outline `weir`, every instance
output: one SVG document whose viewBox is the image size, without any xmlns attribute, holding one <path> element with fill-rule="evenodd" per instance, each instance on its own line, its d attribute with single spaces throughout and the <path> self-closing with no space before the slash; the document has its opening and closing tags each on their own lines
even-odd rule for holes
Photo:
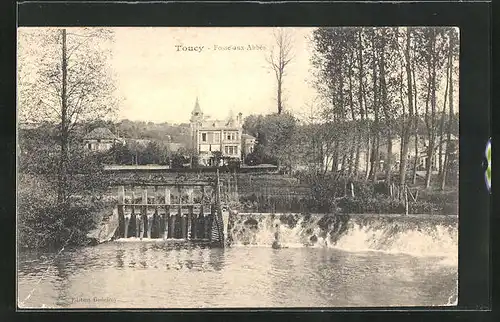
<svg viewBox="0 0 500 322">
<path fill-rule="evenodd" d="M 107 241 L 112 238 L 117 239 L 137 238 L 158 239 L 209 244 L 216 247 L 224 247 L 225 243 L 224 224 L 227 224 L 227 217 L 223 213 L 226 201 L 225 187 L 217 175 L 216 180 L 188 181 L 181 179 L 173 181 L 160 180 L 138 181 L 123 181 L 113 187 L 116 203 L 111 218 L 107 221 L 117 221 L 116 225 L 111 225 L 107 222 L 102 224 L 100 228 L 88 236 L 94 244 Z"/>
<path fill-rule="evenodd" d="M 458 216 L 448 215 L 427 215 L 423 214 L 407 215 L 365 214 L 312 214 L 290 213 L 240 213 L 230 215 L 226 237 L 228 244 L 234 246 L 242 245 L 271 247 L 278 231 L 280 245 L 286 247 L 308 247 L 335 248 L 347 251 L 379 251 L 403 253 L 415 255 L 429 255 L 444 256 L 457 259 L 458 253 Z"/>
</svg>

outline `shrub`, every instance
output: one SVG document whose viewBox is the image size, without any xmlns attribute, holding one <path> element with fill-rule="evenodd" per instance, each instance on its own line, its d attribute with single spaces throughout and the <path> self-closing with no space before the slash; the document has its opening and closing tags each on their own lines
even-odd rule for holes
<svg viewBox="0 0 500 322">
<path fill-rule="evenodd" d="M 102 195 L 106 185 L 103 179 L 102 163 L 105 156 L 101 154 L 88 154 L 74 151 L 70 154 L 67 166 L 65 189 L 65 195 L 62 201 L 57 201 L 58 173 L 59 164 L 58 155 L 53 155 L 50 160 L 54 162 L 50 165 L 42 162 L 39 155 L 32 155 L 28 157 L 33 159 L 35 164 L 44 165 L 41 171 L 20 171 L 18 178 L 17 203 L 18 233 L 18 245 L 23 248 L 49 248 L 60 247 L 69 240 L 69 245 L 78 245 L 86 242 L 86 234 L 95 227 L 97 218 L 96 214 L 103 203 L 96 200 Z"/>
<path fill-rule="evenodd" d="M 375 214 L 390 213 L 392 214 L 397 213 L 405 213 L 404 205 L 398 202 L 388 198 L 372 198 L 364 199 L 358 198 L 346 197 L 339 200 L 339 206 L 343 212 L 348 213 L 377 213 Z"/>
<path fill-rule="evenodd" d="M 59 248 L 67 242 L 71 245 L 80 245 L 86 242 L 86 234 L 95 227 L 97 218 L 96 213 L 104 205 L 94 200 L 89 200 L 85 201 L 79 198 L 77 202 L 73 200 L 60 205 L 56 201 L 56 193 L 47 180 L 40 176 L 20 175 L 18 194 L 18 207 L 17 211 L 18 221 L 18 245 L 22 248 Z"/>
</svg>

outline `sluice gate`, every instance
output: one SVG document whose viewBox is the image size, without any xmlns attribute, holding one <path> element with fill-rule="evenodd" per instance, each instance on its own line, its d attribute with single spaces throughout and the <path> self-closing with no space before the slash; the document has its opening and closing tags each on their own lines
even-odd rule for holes
<svg viewBox="0 0 500 322">
<path fill-rule="evenodd" d="M 220 247 L 224 247 L 224 234 L 223 207 L 221 199 L 221 189 L 222 185 L 217 177 L 217 180 L 189 182 L 132 182 L 118 186 L 118 202 L 117 206 L 119 223 L 115 238 L 161 238 L 165 240 L 178 240 L 208 243 Z"/>
</svg>

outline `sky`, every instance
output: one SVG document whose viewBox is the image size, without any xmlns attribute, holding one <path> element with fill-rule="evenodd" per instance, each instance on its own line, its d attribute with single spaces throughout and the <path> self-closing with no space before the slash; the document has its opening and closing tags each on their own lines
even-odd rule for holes
<svg viewBox="0 0 500 322">
<path fill-rule="evenodd" d="M 273 28 L 260 28 L 254 27 L 242 28 L 228 27 L 224 28 L 206 27 L 199 28 L 149 27 L 135 28 L 115 28 L 115 41 L 112 47 L 112 68 L 116 74 L 118 93 L 123 99 L 120 109 L 117 114 L 118 119 L 179 123 L 188 122 L 197 97 L 204 113 L 212 118 L 221 119 L 226 117 L 231 109 L 236 114 L 240 112 L 245 116 L 252 114 L 266 114 L 276 111 L 276 78 L 265 58 L 273 44 Z M 296 114 L 301 113 L 306 105 L 312 102 L 316 95 L 312 85 L 310 58 L 312 53 L 310 42 L 312 28 L 285 28 L 292 35 L 294 58 L 290 64 L 284 83 L 286 103 L 285 108 Z M 240 46 L 245 50 L 222 50 L 228 46 Z M 201 47 L 201 51 L 189 51 L 187 47 Z M 250 45 L 254 46 L 258 49 L 248 50 Z"/>
<path fill-rule="evenodd" d="M 253 114 L 267 114 L 277 111 L 276 94 L 276 77 L 266 58 L 275 44 L 274 33 L 277 28 L 267 27 L 199 27 L 122 27 L 111 28 L 114 32 L 114 42 L 103 47 L 111 52 L 110 68 L 115 74 L 117 90 L 116 94 L 120 101 L 119 107 L 112 118 L 117 121 L 124 119 L 160 123 L 188 123 L 197 98 L 205 115 L 213 119 L 225 119 L 232 110 L 234 115 L 241 112 L 244 117 Z M 293 58 L 286 71 L 284 86 L 285 109 L 300 117 L 311 114 L 310 106 L 318 103 L 317 94 L 311 84 L 314 80 L 310 60 L 313 53 L 312 36 L 313 28 L 283 28 L 292 38 Z M 26 66 L 40 59 L 43 46 L 37 46 L 33 38 L 25 43 L 23 61 Z M 458 108 L 458 95 L 455 95 L 456 104 Z M 40 28 L 19 28 L 23 30 Z M 444 82 L 440 88 L 444 92 Z M 438 101 L 444 96 L 439 94 Z"/>
</svg>

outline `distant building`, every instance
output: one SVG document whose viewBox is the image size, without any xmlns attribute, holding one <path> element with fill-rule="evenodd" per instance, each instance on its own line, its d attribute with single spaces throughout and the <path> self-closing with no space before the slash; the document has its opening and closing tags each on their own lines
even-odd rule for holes
<svg viewBox="0 0 500 322">
<path fill-rule="evenodd" d="M 226 120 L 210 120 L 204 116 L 197 97 L 190 121 L 191 131 L 192 150 L 199 156 L 199 161 L 200 165 L 208 166 L 213 165 L 214 159 L 214 153 L 219 152 L 224 159 L 229 160 L 229 159 L 241 161 L 243 153 L 242 148 L 243 137 L 242 136 L 242 128 L 243 122 L 241 112 L 235 117 L 231 111 Z M 250 146 L 249 140 L 247 150 L 253 150 L 253 146 Z"/>
<path fill-rule="evenodd" d="M 105 152 L 109 150 L 116 144 L 122 144 L 125 142 L 119 138 L 108 129 L 100 127 L 102 128 L 97 128 L 93 130 L 86 135 L 83 140 L 84 148 L 89 151 L 101 152 Z"/>
</svg>

